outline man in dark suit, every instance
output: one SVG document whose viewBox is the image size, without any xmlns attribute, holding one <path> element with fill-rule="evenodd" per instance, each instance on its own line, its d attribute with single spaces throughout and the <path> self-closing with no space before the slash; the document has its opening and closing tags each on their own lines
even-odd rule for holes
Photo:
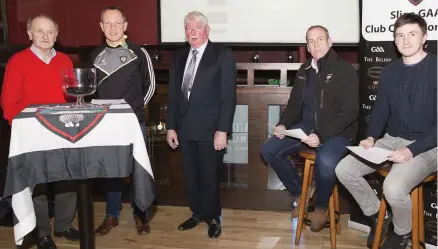
<svg viewBox="0 0 438 249">
<path fill-rule="evenodd" d="M 193 213 L 191 217 L 180 225 L 178 229 L 183 230 L 192 229 L 202 221 L 208 223 L 208 237 L 217 239 L 222 233 L 220 218 L 221 214 L 221 206 L 219 192 L 219 175 L 227 142 L 227 133 L 231 132 L 236 100 L 236 64 L 230 49 L 210 42 L 208 38 L 210 29 L 207 18 L 200 12 L 194 11 L 187 14 L 184 19 L 185 31 L 190 47 L 186 47 L 174 52 L 169 85 L 168 113 L 166 122 L 167 130 L 167 142 L 174 149 L 181 147 L 183 171 L 190 209 Z"/>
</svg>

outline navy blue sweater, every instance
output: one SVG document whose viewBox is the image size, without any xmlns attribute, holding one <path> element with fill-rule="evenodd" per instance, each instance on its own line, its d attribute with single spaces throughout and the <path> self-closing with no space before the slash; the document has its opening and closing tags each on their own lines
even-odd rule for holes
<svg viewBox="0 0 438 249">
<path fill-rule="evenodd" d="M 367 136 L 376 139 L 381 136 L 386 126 L 386 131 L 389 135 L 415 141 L 408 146 L 414 157 L 437 146 L 437 56 L 429 53 L 425 58 L 416 64 L 412 65 L 405 65 L 401 58 L 385 67 L 380 77 L 379 84 L 379 90 L 377 96 L 377 100 L 373 108 L 372 114 L 367 134 Z"/>
</svg>

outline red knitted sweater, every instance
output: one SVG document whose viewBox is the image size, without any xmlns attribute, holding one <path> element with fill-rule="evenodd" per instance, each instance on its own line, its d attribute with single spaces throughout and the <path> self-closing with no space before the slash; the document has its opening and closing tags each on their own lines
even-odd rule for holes
<svg viewBox="0 0 438 249">
<path fill-rule="evenodd" d="M 11 56 L 7 64 L 2 88 L 1 99 L 1 106 L 4 114 L 4 118 L 11 124 L 14 117 L 20 113 L 25 108 L 32 104 L 50 104 L 65 103 L 67 97 L 63 92 L 61 80 L 61 68 L 73 68 L 72 60 L 66 55 L 60 52 L 56 52 L 56 54 L 51 60 L 48 65 L 44 62 L 28 48 Z"/>
</svg>

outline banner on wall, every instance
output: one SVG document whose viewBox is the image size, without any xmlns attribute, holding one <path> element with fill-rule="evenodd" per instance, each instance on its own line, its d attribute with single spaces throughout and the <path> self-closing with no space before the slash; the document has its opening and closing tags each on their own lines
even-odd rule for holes
<svg viewBox="0 0 438 249">
<path fill-rule="evenodd" d="M 358 139 L 364 139 L 373 106 L 376 100 L 380 75 L 384 67 L 394 61 L 400 58 L 395 45 L 393 34 L 395 21 L 404 13 L 409 12 L 413 12 L 423 17 L 427 23 L 428 40 L 425 46 L 425 50 L 432 53 L 437 54 L 438 27 L 438 1 L 434 0 L 362 0 L 361 9 L 362 13 L 361 28 L 360 51 L 360 67 L 359 71 L 360 83 L 360 109 Z M 424 189 L 425 225 L 427 248 L 436 248 L 437 244 L 437 188 L 436 183 L 427 185 Z M 350 208 L 351 214 L 349 224 L 350 227 L 361 230 L 365 232 L 369 231 L 367 220 L 355 202 Z M 375 173 L 366 177 L 369 183 L 379 197 L 379 199 L 382 191 L 382 184 L 384 179 Z"/>
</svg>

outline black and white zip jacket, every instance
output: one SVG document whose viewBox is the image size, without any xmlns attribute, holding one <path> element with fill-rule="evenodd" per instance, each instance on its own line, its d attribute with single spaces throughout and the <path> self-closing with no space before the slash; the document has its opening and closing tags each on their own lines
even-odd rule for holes
<svg viewBox="0 0 438 249">
<path fill-rule="evenodd" d="M 91 60 L 96 69 L 98 86 L 96 94 L 99 99 L 123 99 L 132 107 L 140 123 L 145 121 L 144 108 L 150 101 L 155 91 L 155 77 L 152 62 L 150 57 L 146 50 L 138 45 L 126 41 L 123 46 L 111 47 L 106 44 L 101 45 L 92 51 Z"/>
</svg>

